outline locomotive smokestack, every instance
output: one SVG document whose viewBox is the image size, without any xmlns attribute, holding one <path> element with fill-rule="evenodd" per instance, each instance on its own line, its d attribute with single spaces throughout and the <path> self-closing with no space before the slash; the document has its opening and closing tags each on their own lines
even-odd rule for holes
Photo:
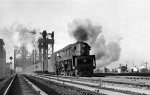
<svg viewBox="0 0 150 95">
<path fill-rule="evenodd" d="M 92 48 L 92 52 L 96 55 L 97 65 L 98 67 L 97 68 L 106 66 L 112 63 L 113 62 L 118 60 L 120 56 L 121 48 L 118 42 L 112 42 L 106 43 L 105 37 L 102 34 L 101 26 L 99 25 L 93 25 L 90 20 L 84 20 L 86 21 L 80 20 L 75 20 L 67 26 L 69 26 L 69 32 L 71 35 L 72 36 L 78 41 L 84 41 L 90 44 Z"/>
</svg>

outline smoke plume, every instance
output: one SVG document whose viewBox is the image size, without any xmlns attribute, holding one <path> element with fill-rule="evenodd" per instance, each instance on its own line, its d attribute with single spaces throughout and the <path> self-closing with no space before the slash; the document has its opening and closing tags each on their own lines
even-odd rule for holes
<svg viewBox="0 0 150 95">
<path fill-rule="evenodd" d="M 69 33 L 78 41 L 85 41 L 89 43 L 90 44 L 91 44 L 96 41 L 96 39 L 98 36 L 102 31 L 101 30 L 101 26 L 97 25 L 93 25 L 90 20 L 84 20 L 86 21 L 79 20 L 75 20 L 71 23 L 69 23 L 68 27 L 69 25 Z"/>
<path fill-rule="evenodd" d="M 92 48 L 94 53 L 95 53 L 97 61 L 97 63 L 101 63 L 96 65 L 98 66 L 96 67 L 103 67 L 108 65 L 112 63 L 113 62 L 117 61 L 118 60 L 120 56 L 121 48 L 119 44 L 119 42 L 112 42 L 106 43 L 104 36 L 103 35 L 98 38 L 93 46 L 93 48 Z"/>
<path fill-rule="evenodd" d="M 120 56 L 121 48 L 119 42 L 112 42 L 106 43 L 106 41 L 104 35 L 102 33 L 102 29 L 100 25 L 96 25 L 92 24 L 90 20 L 84 20 L 86 21 L 80 20 L 75 20 L 67 26 L 69 26 L 69 31 L 70 35 L 74 37 L 77 41 L 84 41 L 90 44 L 92 48 L 92 52 L 95 56 L 96 54 L 97 68 L 98 68 L 106 66 L 118 60 Z"/>
</svg>

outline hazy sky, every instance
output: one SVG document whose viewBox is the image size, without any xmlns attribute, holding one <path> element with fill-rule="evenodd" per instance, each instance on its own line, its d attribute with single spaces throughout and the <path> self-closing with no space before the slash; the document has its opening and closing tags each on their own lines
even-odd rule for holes
<svg viewBox="0 0 150 95">
<path fill-rule="evenodd" d="M 55 31 L 55 50 L 59 49 L 70 43 L 75 42 L 75 40 L 69 36 L 68 31 L 68 23 L 72 22 L 75 18 L 84 19 L 90 19 L 94 23 L 102 25 L 102 30 L 107 41 L 115 40 L 121 37 L 123 39 L 120 41 L 121 49 L 121 53 L 120 60 L 112 64 L 108 67 L 114 67 L 119 65 L 120 63 L 125 64 L 126 60 L 131 68 L 133 60 L 134 60 L 135 65 L 140 66 L 143 61 L 147 61 L 150 62 L 150 0 L 9 0 L 11 1 L 5 0 L 0 0 L 0 38 L 3 38 L 6 44 L 7 58 L 7 62 L 9 57 L 9 56 L 13 55 L 12 43 L 10 39 L 11 34 L 7 30 L 5 35 L 2 31 L 7 28 L 11 27 L 15 23 L 20 23 L 28 27 L 35 28 L 42 30 L 47 30 L 48 32 Z"/>
</svg>

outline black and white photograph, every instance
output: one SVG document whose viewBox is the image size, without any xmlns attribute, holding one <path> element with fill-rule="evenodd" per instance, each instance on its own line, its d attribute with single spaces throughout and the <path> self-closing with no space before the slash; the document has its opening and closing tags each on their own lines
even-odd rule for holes
<svg viewBox="0 0 150 95">
<path fill-rule="evenodd" d="M 150 95 L 150 0 L 0 0 L 0 95 Z"/>
</svg>

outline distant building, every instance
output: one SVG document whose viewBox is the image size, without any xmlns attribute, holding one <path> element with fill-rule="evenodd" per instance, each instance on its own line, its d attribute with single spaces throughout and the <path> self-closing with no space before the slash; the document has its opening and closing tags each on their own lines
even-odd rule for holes
<svg viewBox="0 0 150 95">
<path fill-rule="evenodd" d="M 126 73 L 127 71 L 127 65 L 125 66 L 120 65 L 120 67 L 118 69 L 118 73 Z"/>
<path fill-rule="evenodd" d="M 0 77 L 4 76 L 5 72 L 6 58 L 6 52 L 4 46 L 5 45 L 3 40 L 1 38 L 0 40 Z"/>
<path fill-rule="evenodd" d="M 139 68 L 135 66 L 132 68 L 131 67 L 131 72 L 134 73 L 138 73 L 139 72 Z"/>
<path fill-rule="evenodd" d="M 149 71 L 146 67 L 142 66 L 139 68 L 139 72 L 142 73 L 148 73 Z"/>
<path fill-rule="evenodd" d="M 99 68 L 94 71 L 96 73 L 110 73 L 110 70 L 108 68 L 104 67 L 103 68 Z"/>
<path fill-rule="evenodd" d="M 18 73 L 22 73 L 22 67 L 16 67 L 15 72 Z"/>
<path fill-rule="evenodd" d="M 103 68 L 104 72 L 105 73 L 109 73 L 111 71 L 107 68 L 105 67 Z"/>
<path fill-rule="evenodd" d="M 117 68 L 113 68 L 111 72 L 113 73 L 117 73 L 117 71 L 118 73 Z"/>
</svg>

